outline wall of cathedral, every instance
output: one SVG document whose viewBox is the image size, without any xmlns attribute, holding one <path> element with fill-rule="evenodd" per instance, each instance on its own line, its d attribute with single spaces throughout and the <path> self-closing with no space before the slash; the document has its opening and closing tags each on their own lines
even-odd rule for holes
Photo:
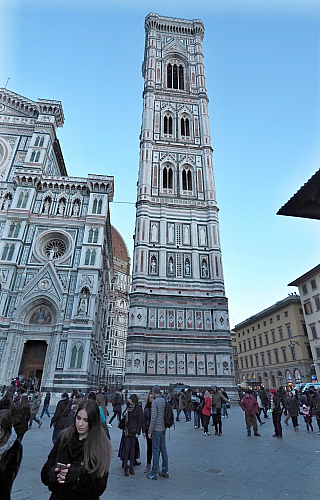
<svg viewBox="0 0 320 500">
<path fill-rule="evenodd" d="M 73 387 L 86 388 L 99 385 L 105 375 L 104 356 L 105 334 L 107 322 L 108 298 L 113 271 L 109 203 L 113 196 L 113 177 L 90 175 L 86 178 L 68 177 L 56 133 L 57 127 L 63 125 L 63 113 L 60 101 L 30 101 L 3 88 L 0 93 L 0 325 L 0 384 L 7 384 L 15 376 L 41 378 L 41 389 L 59 393 L 63 389 L 70 391 Z"/>
</svg>

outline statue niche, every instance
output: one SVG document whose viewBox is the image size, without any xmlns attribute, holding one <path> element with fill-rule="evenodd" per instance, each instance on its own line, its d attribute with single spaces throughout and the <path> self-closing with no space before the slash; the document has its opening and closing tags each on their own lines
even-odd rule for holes
<svg viewBox="0 0 320 500">
<path fill-rule="evenodd" d="M 87 287 L 83 287 L 85 288 L 82 288 L 79 296 L 79 300 L 77 314 L 80 315 L 87 315 L 88 311 L 89 302 L 90 296 L 90 292 L 88 288 Z"/>
</svg>

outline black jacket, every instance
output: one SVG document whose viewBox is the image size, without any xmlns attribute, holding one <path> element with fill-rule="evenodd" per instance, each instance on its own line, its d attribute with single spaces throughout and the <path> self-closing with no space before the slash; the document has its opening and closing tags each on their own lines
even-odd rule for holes
<svg viewBox="0 0 320 500">
<path fill-rule="evenodd" d="M 60 400 L 57 405 L 55 412 L 51 420 L 51 425 L 53 425 L 60 429 L 65 428 L 67 417 L 71 407 L 71 403 L 69 406 L 69 400 L 70 399 L 67 398 Z"/>
<path fill-rule="evenodd" d="M 151 417 L 151 405 L 148 401 L 144 409 L 143 416 L 142 431 L 147 434 L 150 425 Z"/>
<path fill-rule="evenodd" d="M 141 433 L 142 424 L 143 420 L 143 412 L 141 407 L 139 406 L 135 406 L 135 408 L 130 412 L 128 412 L 128 419 L 126 422 L 125 426 L 124 431 L 123 430 L 125 436 L 134 436 Z"/>
<path fill-rule="evenodd" d="M 22 457 L 22 444 L 16 439 L 11 448 L 6 452 L 2 456 L 0 462 L 0 496 L 1 500 L 10 500 L 11 496 L 10 495 L 12 487 L 14 480 L 18 473 Z"/>
<path fill-rule="evenodd" d="M 52 493 L 49 500 L 98 500 L 100 496 L 106 489 L 108 474 L 102 478 L 94 478 L 88 473 L 84 471 L 81 465 L 83 461 L 84 457 L 83 447 L 86 439 L 80 441 L 76 433 L 67 445 L 60 435 L 56 443 L 49 454 L 48 459 L 41 471 L 41 480 L 49 489 Z M 57 474 L 55 471 L 57 461 L 66 464 L 70 463 L 71 466 L 66 476 L 65 484 L 59 484 L 57 480 Z"/>
<path fill-rule="evenodd" d="M 19 407 L 13 410 L 13 425 L 18 437 L 23 436 L 24 434 L 28 429 L 28 424 L 31 417 L 30 407 Z"/>
</svg>

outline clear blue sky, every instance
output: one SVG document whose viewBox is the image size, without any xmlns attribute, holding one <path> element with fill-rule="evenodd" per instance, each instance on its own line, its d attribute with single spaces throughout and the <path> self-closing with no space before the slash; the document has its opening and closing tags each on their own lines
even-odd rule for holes
<svg viewBox="0 0 320 500">
<path fill-rule="evenodd" d="M 288 283 L 319 263 L 320 222 L 294 218 L 276 216 L 277 211 L 320 166 L 319 116 L 320 48 L 320 3 L 312 0 L 204 0 L 200 2 L 145 1 L 71 0 L 22 1 L 2 0 L 1 40 L 0 86 L 4 87 L 9 76 L 9 89 L 33 100 L 40 98 L 61 100 L 66 118 L 64 127 L 58 133 L 69 175 L 85 176 L 89 173 L 113 175 L 115 179 L 115 201 L 125 201 L 133 204 L 111 204 L 111 220 L 124 238 L 131 253 L 135 215 L 136 183 L 138 174 L 139 138 L 141 123 L 143 82 L 141 68 L 144 52 L 144 18 L 150 12 L 189 19 L 201 18 L 205 26 L 204 50 L 218 203 L 220 210 L 220 219 L 224 272 L 232 326 L 283 298 L 295 289 L 286 287 Z"/>
</svg>

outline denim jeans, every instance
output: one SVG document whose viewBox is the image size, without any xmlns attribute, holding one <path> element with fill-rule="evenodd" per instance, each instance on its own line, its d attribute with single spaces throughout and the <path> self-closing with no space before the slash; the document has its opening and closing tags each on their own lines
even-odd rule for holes
<svg viewBox="0 0 320 500">
<path fill-rule="evenodd" d="M 31 415 L 31 417 L 29 421 L 29 428 L 33 427 L 32 426 L 33 420 L 37 422 L 39 424 L 41 423 L 39 419 L 38 419 L 36 415 Z"/>
<path fill-rule="evenodd" d="M 50 417 L 51 419 L 50 414 L 48 408 L 49 408 L 49 404 L 47 404 L 43 406 L 42 412 L 40 418 L 40 420 L 43 416 L 45 412 L 46 413 L 49 419 Z"/>
<path fill-rule="evenodd" d="M 193 414 L 194 412 L 194 427 L 200 427 L 200 415 L 198 411 L 194 411 Z"/>
<path fill-rule="evenodd" d="M 153 431 L 152 436 L 152 448 L 153 460 L 152 473 L 156 474 L 158 473 L 160 453 L 162 457 L 162 471 L 168 471 L 168 457 L 166 447 L 165 439 L 165 435 L 166 431 Z"/>
</svg>

